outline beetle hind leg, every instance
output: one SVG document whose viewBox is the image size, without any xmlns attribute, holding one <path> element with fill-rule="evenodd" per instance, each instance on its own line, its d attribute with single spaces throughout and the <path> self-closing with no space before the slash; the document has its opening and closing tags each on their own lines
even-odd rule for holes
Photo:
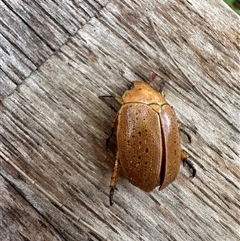
<svg viewBox="0 0 240 241">
<path fill-rule="evenodd" d="M 109 196 L 110 206 L 114 205 L 113 204 L 113 199 L 114 191 L 117 190 L 116 185 L 118 174 L 118 172 L 120 165 L 118 158 L 118 154 L 117 152 L 115 164 L 113 170 L 111 178 L 110 187 L 110 191 Z"/>
<path fill-rule="evenodd" d="M 190 134 L 184 129 L 180 126 L 182 126 L 182 124 L 179 124 L 179 129 L 182 133 L 186 135 L 189 143 L 191 143 L 192 139 Z"/>
<path fill-rule="evenodd" d="M 186 164 L 189 169 L 191 173 L 191 178 L 194 178 L 196 174 L 196 170 L 193 164 L 188 158 L 189 157 L 187 153 L 186 152 L 182 150 L 181 156 L 181 160 L 182 160 L 184 167 Z"/>
</svg>

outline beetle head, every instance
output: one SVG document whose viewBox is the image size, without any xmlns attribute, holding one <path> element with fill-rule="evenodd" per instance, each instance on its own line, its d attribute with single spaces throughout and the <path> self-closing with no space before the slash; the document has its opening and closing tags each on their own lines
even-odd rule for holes
<svg viewBox="0 0 240 241">
<path fill-rule="evenodd" d="M 126 86 L 128 86 L 128 90 L 132 90 L 134 87 L 134 82 L 128 82 L 130 83 Z"/>
</svg>

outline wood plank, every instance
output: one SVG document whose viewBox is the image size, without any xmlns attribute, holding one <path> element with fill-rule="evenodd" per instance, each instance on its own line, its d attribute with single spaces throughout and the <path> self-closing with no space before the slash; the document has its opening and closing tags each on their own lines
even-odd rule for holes
<svg viewBox="0 0 240 241">
<path fill-rule="evenodd" d="M 65 2 L 60 5 L 55 2 L 28 3 L 22 2 L 1 3 L 1 7 L 8 8 L 8 18 L 1 18 L 6 25 L 16 18 L 16 23 L 11 28 L 18 33 L 21 38 L 14 46 L 6 30 L 3 35 L 5 40 L 4 44 L 12 53 L 4 56 L 3 80 L 8 75 L 1 101 L 0 130 L 1 135 L 0 154 L 1 193 L 0 206 L 1 225 L 0 239 L 4 240 L 17 235 L 18 240 L 30 239 L 38 234 L 40 240 L 101 240 L 94 231 L 89 229 L 80 223 L 41 192 L 36 185 L 40 185 L 49 194 L 77 216 L 90 225 L 109 240 L 240 240 L 239 206 L 240 196 L 240 155 L 239 54 L 239 17 L 226 5 L 218 1 L 173 1 L 133 1 L 105 2 L 101 4 L 96 1 Z M 120 173 L 114 206 L 110 207 L 108 197 L 110 177 L 115 158 L 115 153 L 105 148 L 105 141 L 109 134 L 112 120 L 115 115 L 115 104 L 110 100 L 100 100 L 99 96 L 106 95 L 121 96 L 128 84 L 118 74 L 119 69 L 124 70 L 127 79 L 147 81 L 154 70 L 159 76 L 152 84 L 157 90 L 164 79 L 166 84 L 164 90 L 167 101 L 175 108 L 181 126 L 192 136 L 192 142 L 188 143 L 186 136 L 182 134 L 182 146 L 189 154 L 197 169 L 197 177 L 189 180 L 187 171 L 182 168 L 176 181 L 160 192 L 157 189 L 150 193 L 145 193 L 133 186 Z M 24 176 L 16 171 L 9 161 L 14 163 L 32 179 L 36 181 L 34 185 Z M 157 34 L 159 35 L 168 51 L 179 64 L 187 77 L 183 75 L 164 48 Z M 52 35 L 47 35 L 47 31 L 39 25 L 42 19 L 46 19 L 46 24 Z M 38 44 L 39 38 L 43 45 L 34 50 L 34 46 Z M 14 68 L 15 62 L 21 65 L 17 72 Z M 25 34 L 21 30 L 24 24 L 28 27 Z M 23 41 L 28 41 L 31 47 L 27 48 Z M 155 30 L 149 20 L 154 24 Z"/>
<path fill-rule="evenodd" d="M 9 184 L 1 175 L 0 180 L 1 189 L 0 187 L 1 196 L 0 199 L 1 205 L 0 209 L 1 227 L 1 240 L 54 240 L 62 240 L 61 236 L 47 220 L 39 213 L 34 208 L 33 203 L 30 204 L 25 198 L 24 196 L 21 196 L 22 191 L 17 189 L 20 187 L 23 189 L 24 185 L 19 186 L 15 189 L 16 187 Z M 15 173 L 16 178 L 20 179 L 18 175 L 19 174 Z M 44 197 L 41 197 L 41 200 L 39 197 L 38 201 L 41 202 Z M 33 201 L 37 201 L 36 195 Z M 5 166 L 6 170 L 9 167 Z M 36 234 L 38 234 L 37 239 L 36 238 Z M 13 174 L 13 172 L 10 173 Z"/>
<path fill-rule="evenodd" d="M 1 19 L 0 31 L 1 37 L 1 57 L 0 62 L 3 73 L 0 77 L 0 100 L 4 99 L 8 94 L 13 92 L 18 85 L 34 71 L 39 66 L 64 44 L 70 36 L 75 34 L 89 19 L 95 15 L 106 5 L 108 1 L 102 1 L 102 3 L 74 2 L 70 1 L 66 1 L 65 4 L 59 4 L 56 2 L 47 2 L 43 1 L 39 2 L 31 1 L 26 2 L 22 1 L 1 1 L 0 5 Z M 9 77 L 12 83 L 7 80 Z"/>
</svg>

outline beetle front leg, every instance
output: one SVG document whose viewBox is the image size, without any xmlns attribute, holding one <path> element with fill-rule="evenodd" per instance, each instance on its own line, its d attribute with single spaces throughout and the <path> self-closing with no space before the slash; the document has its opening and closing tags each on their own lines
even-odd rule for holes
<svg viewBox="0 0 240 241">
<path fill-rule="evenodd" d="M 110 187 L 109 199 L 111 207 L 113 204 L 113 197 L 115 189 L 117 189 L 116 186 L 116 185 L 118 174 L 119 169 L 120 165 L 118 158 L 118 152 L 116 155 L 116 159 L 112 174 L 111 178 Z"/>
<path fill-rule="evenodd" d="M 194 178 L 196 174 L 196 170 L 193 164 L 188 158 L 189 156 L 186 152 L 182 150 L 181 157 L 181 159 L 183 163 L 183 165 L 187 165 L 190 170 L 192 174 L 191 177 Z"/>
</svg>

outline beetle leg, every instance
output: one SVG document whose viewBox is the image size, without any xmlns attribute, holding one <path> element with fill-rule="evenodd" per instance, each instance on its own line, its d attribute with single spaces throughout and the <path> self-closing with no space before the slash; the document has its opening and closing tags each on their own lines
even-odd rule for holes
<svg viewBox="0 0 240 241">
<path fill-rule="evenodd" d="M 115 99 L 118 103 L 122 105 L 124 103 L 121 97 L 115 97 Z"/>
<path fill-rule="evenodd" d="M 191 172 L 192 173 L 191 178 L 194 178 L 196 174 L 196 170 L 192 162 L 188 159 L 189 155 L 184 151 L 182 149 L 181 158 L 182 162 L 183 160 L 183 165 L 187 165 Z"/>
<path fill-rule="evenodd" d="M 191 143 L 191 136 L 185 129 L 181 128 L 181 124 L 182 126 L 181 122 L 179 125 L 179 129 L 182 133 L 186 135 L 188 139 L 188 142 Z"/>
<path fill-rule="evenodd" d="M 117 189 L 116 186 L 117 179 L 118 175 L 118 172 L 120 165 L 118 158 L 118 152 L 116 155 L 116 159 L 112 174 L 111 178 L 110 187 L 109 199 L 111 207 L 113 204 L 113 197 L 115 189 Z"/>
</svg>

